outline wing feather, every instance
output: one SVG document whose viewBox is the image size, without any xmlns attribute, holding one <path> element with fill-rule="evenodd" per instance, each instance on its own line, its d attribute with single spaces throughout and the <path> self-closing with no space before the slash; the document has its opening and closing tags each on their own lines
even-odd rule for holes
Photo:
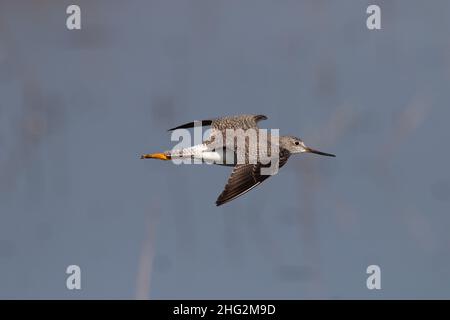
<svg viewBox="0 0 450 320">
<path fill-rule="evenodd" d="M 249 164 L 244 164 L 242 165 L 236 165 L 223 191 L 218 198 L 215 205 L 219 206 L 236 198 L 244 194 L 252 189 L 258 185 L 270 176 L 261 176 L 258 171 L 259 171 L 259 165 Z"/>
<path fill-rule="evenodd" d="M 219 196 L 216 201 L 216 205 L 219 206 L 227 202 L 231 201 L 248 192 L 270 177 L 272 175 L 261 175 L 261 168 L 270 166 L 270 164 L 266 165 L 259 164 L 240 164 L 235 166 L 222 193 Z M 290 155 L 287 153 L 280 153 L 279 164 L 279 168 L 285 165 Z"/>
</svg>

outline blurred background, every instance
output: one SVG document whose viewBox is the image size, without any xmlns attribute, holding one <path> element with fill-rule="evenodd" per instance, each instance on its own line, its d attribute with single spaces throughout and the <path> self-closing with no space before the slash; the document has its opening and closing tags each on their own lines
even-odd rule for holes
<svg viewBox="0 0 450 320">
<path fill-rule="evenodd" d="M 0 298 L 123 298 L 127 299 L 208 298 L 327 298 L 450 298 L 450 180 L 449 165 L 450 2 L 446 0 L 344 1 L 321 0 L 185 1 L 18 1 L 0 0 Z M 230 168 L 205 165 L 176 166 L 163 161 L 140 161 L 139 154 L 169 149 L 174 145 L 166 129 L 194 120 L 243 113 L 266 114 L 269 119 L 261 123 L 262 128 L 281 128 L 281 134 L 297 135 L 314 148 L 337 154 L 335 159 L 309 155 L 292 158 L 279 174 L 241 198 L 217 209 L 214 203 L 230 174 Z M 80 265 L 82 291 L 66 289 L 66 267 L 72 264 Z M 381 31 L 368 31 L 366 9 L 371 3 L 381 6 Z M 80 5 L 82 30 L 68 31 L 66 25 L 68 4 Z M 373 263 L 381 267 L 381 290 L 366 289 L 366 268 Z"/>
</svg>

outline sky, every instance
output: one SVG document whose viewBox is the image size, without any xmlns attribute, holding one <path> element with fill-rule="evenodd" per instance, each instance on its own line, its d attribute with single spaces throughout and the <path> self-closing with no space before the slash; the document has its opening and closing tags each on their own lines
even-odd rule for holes
<svg viewBox="0 0 450 320">
<path fill-rule="evenodd" d="M 81 30 L 66 29 L 68 1 L 0 1 L 0 298 L 7 299 L 242 299 L 346 299 L 450 298 L 450 198 L 448 102 L 450 98 L 450 3 L 444 0 L 344 1 L 320 0 L 299 1 L 233 0 L 75 1 L 81 9 Z M 232 170 L 228 167 L 205 165 L 175 165 L 169 162 L 138 159 L 140 154 L 164 151 L 175 145 L 166 129 L 191 121 L 245 113 L 267 115 L 260 127 L 280 129 L 280 134 L 299 136 L 309 146 L 338 155 L 333 159 L 309 154 L 292 157 L 278 174 L 244 196 L 220 207 L 214 205 Z M 373 3 L 381 8 L 381 30 L 368 30 L 366 8 Z M 81 270 L 81 290 L 68 290 L 66 268 L 76 264 Z M 370 264 L 380 266 L 381 289 L 369 290 L 366 284 Z"/>
</svg>

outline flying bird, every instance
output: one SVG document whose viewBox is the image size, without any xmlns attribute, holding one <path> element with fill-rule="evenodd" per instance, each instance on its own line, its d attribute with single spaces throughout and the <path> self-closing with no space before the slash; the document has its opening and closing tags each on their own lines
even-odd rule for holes
<svg viewBox="0 0 450 320">
<path fill-rule="evenodd" d="M 141 155 L 141 159 L 157 159 L 161 160 L 182 159 L 198 159 L 216 164 L 234 167 L 226 185 L 223 191 L 216 200 L 216 205 L 219 206 L 235 199 L 256 187 L 272 175 L 262 169 L 268 169 L 276 162 L 279 169 L 285 165 L 292 154 L 307 153 L 312 153 L 324 156 L 334 157 L 336 155 L 319 151 L 306 146 L 302 140 L 293 136 L 280 136 L 275 140 L 271 134 L 261 135 L 257 123 L 268 118 L 263 115 L 239 115 L 216 118 L 212 120 L 193 121 L 168 130 L 186 129 L 198 126 L 211 126 L 210 136 L 200 144 L 190 147 L 167 151 L 161 153 L 145 154 Z M 258 139 L 252 143 L 250 138 L 241 136 L 252 129 Z M 267 156 L 264 161 L 261 155 L 262 141 L 267 148 L 266 152 Z M 242 137 L 245 144 L 244 148 L 239 148 L 235 141 Z M 235 135 L 230 137 L 230 132 L 235 132 Z"/>
</svg>

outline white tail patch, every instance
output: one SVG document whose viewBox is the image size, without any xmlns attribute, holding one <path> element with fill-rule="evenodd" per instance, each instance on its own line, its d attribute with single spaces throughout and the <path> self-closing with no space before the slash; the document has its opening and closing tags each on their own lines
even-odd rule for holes
<svg viewBox="0 0 450 320">
<path fill-rule="evenodd" d="M 173 161 L 187 163 L 186 161 L 180 161 L 183 160 L 192 159 L 199 160 L 198 164 L 204 162 L 208 164 L 225 164 L 234 165 L 235 156 L 233 151 L 226 149 L 226 151 L 212 151 L 204 144 L 200 144 L 192 147 L 176 150 L 172 150 L 170 153 Z"/>
</svg>

